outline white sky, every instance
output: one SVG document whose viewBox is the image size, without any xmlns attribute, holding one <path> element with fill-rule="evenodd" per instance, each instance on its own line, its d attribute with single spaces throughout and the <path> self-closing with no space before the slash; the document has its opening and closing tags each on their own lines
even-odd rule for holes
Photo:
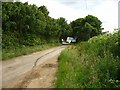
<svg viewBox="0 0 120 90">
<path fill-rule="evenodd" d="M 79 18 L 82 18 L 88 15 L 88 14 L 98 17 L 98 19 L 102 21 L 103 22 L 102 26 L 104 29 L 104 31 L 114 32 L 112 31 L 116 28 L 118 28 L 118 1 L 120 1 L 120 0 L 19 0 L 23 2 L 28 2 L 30 4 L 36 4 L 38 7 L 42 5 L 45 5 L 50 13 L 49 12 L 49 16 L 50 16 L 56 19 L 60 17 L 62 17 L 67 18 L 65 19 L 69 21 L 68 22 L 75 20 Z"/>
</svg>

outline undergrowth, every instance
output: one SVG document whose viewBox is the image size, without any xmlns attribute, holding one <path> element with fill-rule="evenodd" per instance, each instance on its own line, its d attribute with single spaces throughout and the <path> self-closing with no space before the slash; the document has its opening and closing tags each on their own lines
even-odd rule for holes
<svg viewBox="0 0 120 90">
<path fill-rule="evenodd" d="M 114 34 L 103 35 L 97 36 L 92 38 L 86 42 L 82 42 L 76 45 L 73 45 L 64 50 L 59 57 L 59 65 L 57 74 L 56 87 L 59 88 L 120 88 L 120 64 L 119 45 L 119 37 L 118 33 L 114 33 Z"/>
</svg>

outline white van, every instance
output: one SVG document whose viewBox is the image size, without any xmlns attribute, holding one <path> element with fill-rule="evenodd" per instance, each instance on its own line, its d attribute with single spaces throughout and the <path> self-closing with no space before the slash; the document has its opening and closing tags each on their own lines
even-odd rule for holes
<svg viewBox="0 0 120 90">
<path fill-rule="evenodd" d="M 71 43 L 75 43 L 76 41 L 77 40 L 72 37 L 67 37 L 67 38 L 66 42 Z"/>
</svg>

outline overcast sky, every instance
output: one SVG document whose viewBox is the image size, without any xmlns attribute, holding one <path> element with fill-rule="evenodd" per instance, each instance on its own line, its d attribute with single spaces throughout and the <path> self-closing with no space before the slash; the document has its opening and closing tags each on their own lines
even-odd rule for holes
<svg viewBox="0 0 120 90">
<path fill-rule="evenodd" d="M 98 19 L 99 19 L 103 22 L 102 26 L 104 29 L 104 31 L 108 31 L 113 32 L 114 29 L 117 28 L 118 28 L 118 1 L 120 1 L 120 0 L 21 0 L 19 1 L 26 2 L 26 1 L 30 4 L 36 4 L 38 6 L 45 5 L 50 13 L 49 12 L 49 16 L 50 16 L 56 19 L 60 17 L 62 17 L 67 18 L 65 19 L 69 21 L 68 22 L 72 21 L 78 18 L 82 18 L 88 15 L 88 14 L 98 17 Z"/>
</svg>

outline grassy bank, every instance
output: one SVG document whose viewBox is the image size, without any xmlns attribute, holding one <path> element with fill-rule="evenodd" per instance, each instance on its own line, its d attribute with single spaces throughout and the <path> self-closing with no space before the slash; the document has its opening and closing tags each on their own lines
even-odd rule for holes
<svg viewBox="0 0 120 90">
<path fill-rule="evenodd" d="M 59 65 L 57 74 L 56 87 L 59 88 L 111 88 L 115 87 L 116 88 L 120 88 L 120 63 L 118 42 L 118 34 L 113 34 L 115 35 L 106 35 L 95 37 L 91 39 L 87 42 L 83 42 L 73 46 L 68 47 L 67 49 L 63 51 L 59 57 Z"/>
<path fill-rule="evenodd" d="M 30 46 L 25 46 L 17 47 L 9 49 L 2 49 L 2 60 L 6 60 L 17 56 L 30 54 L 31 53 L 43 50 L 57 46 L 61 45 L 57 43 L 55 44 L 46 44 L 42 45 Z"/>
</svg>

